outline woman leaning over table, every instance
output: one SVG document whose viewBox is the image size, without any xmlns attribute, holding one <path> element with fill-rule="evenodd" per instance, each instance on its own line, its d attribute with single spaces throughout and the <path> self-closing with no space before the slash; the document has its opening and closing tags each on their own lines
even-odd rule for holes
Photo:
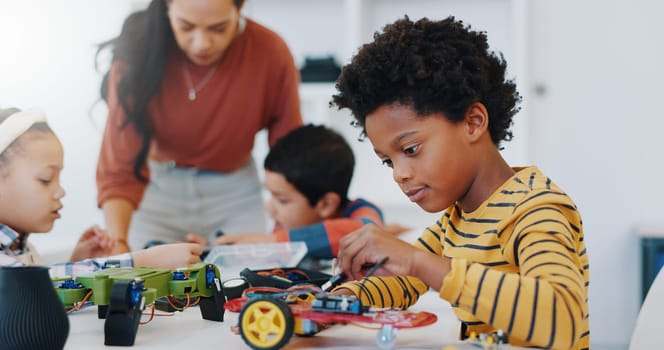
<svg viewBox="0 0 664 350">
<path fill-rule="evenodd" d="M 113 48 L 113 63 L 102 87 L 102 93 L 108 105 L 109 113 L 103 137 L 97 169 L 98 203 L 103 210 L 108 230 L 117 240 L 115 254 L 137 249 L 154 240 L 169 242 L 184 240 L 188 232 L 213 235 L 217 232 L 265 232 L 265 221 L 262 209 L 261 186 L 251 154 L 256 132 L 268 128 L 270 146 L 290 130 L 302 124 L 298 93 L 299 75 L 288 47 L 279 35 L 240 14 L 244 0 L 153 0 L 146 9 L 130 15 L 125 21 L 120 36 L 101 45 L 101 49 L 108 46 Z"/>
</svg>

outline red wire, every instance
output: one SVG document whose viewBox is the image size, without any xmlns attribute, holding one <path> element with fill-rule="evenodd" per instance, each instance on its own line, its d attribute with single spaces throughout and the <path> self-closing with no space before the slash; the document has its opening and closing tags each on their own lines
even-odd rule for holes
<svg viewBox="0 0 664 350">
<path fill-rule="evenodd" d="M 177 306 L 174 304 L 174 300 L 179 303 L 182 304 L 180 301 L 175 298 L 171 296 L 167 296 L 167 298 L 169 305 L 175 309 L 175 310 L 182 311 L 191 306 L 192 306 L 190 293 L 186 293 L 187 298 L 187 302 L 181 307 Z"/>
<path fill-rule="evenodd" d="M 77 303 L 75 303 L 73 307 L 66 311 L 66 314 L 70 314 L 81 309 L 85 303 L 90 297 L 93 293 L 93 291 L 91 288 L 87 294 L 86 294 L 82 300 Z"/>
<path fill-rule="evenodd" d="M 147 320 L 143 322 L 139 322 L 139 325 L 143 325 L 148 323 L 153 320 L 154 316 L 155 316 L 155 304 L 153 303 L 152 302 L 151 307 L 150 318 Z"/>
</svg>

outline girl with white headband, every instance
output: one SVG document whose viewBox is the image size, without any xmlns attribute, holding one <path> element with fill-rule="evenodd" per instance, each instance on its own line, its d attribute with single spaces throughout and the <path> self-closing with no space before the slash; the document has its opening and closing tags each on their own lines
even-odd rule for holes
<svg viewBox="0 0 664 350">
<path fill-rule="evenodd" d="M 26 241 L 31 233 L 46 233 L 51 230 L 55 221 L 59 218 L 65 192 L 60 183 L 60 174 L 63 167 L 63 149 L 61 143 L 48 125 L 44 113 L 35 109 L 23 111 L 13 109 L 0 109 L 0 266 L 40 265 L 42 263 L 34 247 Z M 81 236 L 72 253 L 70 261 L 53 265 L 50 270 L 51 276 L 75 276 L 79 274 L 92 272 L 110 266 L 148 266 L 173 269 L 186 266 L 198 262 L 201 251 L 200 245 L 189 243 L 172 244 L 104 258 L 113 249 L 115 242 L 100 228 L 95 226 L 88 229 Z"/>
</svg>

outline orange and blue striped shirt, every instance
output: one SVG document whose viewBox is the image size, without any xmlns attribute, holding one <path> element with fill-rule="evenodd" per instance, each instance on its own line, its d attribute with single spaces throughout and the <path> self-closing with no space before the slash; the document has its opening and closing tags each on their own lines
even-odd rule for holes
<svg viewBox="0 0 664 350">
<path fill-rule="evenodd" d="M 303 227 L 287 230 L 276 228 L 274 232 L 278 242 L 297 241 L 304 241 L 308 249 L 307 257 L 318 259 L 330 259 L 336 256 L 338 252 L 340 239 L 352 232 L 360 228 L 365 224 L 372 223 L 382 226 L 383 222 L 382 212 L 378 207 L 366 200 L 360 198 L 353 201 L 348 202 L 341 211 L 339 217 L 327 219 L 317 223 Z"/>
<path fill-rule="evenodd" d="M 581 217 L 572 199 L 534 166 L 521 169 L 471 213 L 466 213 L 456 204 L 448 208 L 437 222 L 426 229 L 413 246 L 451 259 L 451 271 L 445 276 L 439 295 L 451 304 L 462 324 L 462 333 L 467 336 L 470 332 L 485 333 L 502 330 L 511 344 L 561 349 L 588 349 L 590 343 L 588 305 L 589 265 L 584 240 Z M 415 303 L 418 297 L 429 289 L 422 281 L 413 277 L 392 276 L 388 277 L 371 277 L 362 283 L 356 281 L 340 286 L 350 289 L 367 303 L 381 307 L 407 307 Z"/>
</svg>

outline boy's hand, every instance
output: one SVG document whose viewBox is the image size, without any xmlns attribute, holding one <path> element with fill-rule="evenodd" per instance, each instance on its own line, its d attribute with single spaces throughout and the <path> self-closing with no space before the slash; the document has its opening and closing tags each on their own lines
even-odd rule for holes
<svg viewBox="0 0 664 350">
<path fill-rule="evenodd" d="M 164 244 L 133 252 L 134 266 L 139 267 L 147 266 L 156 268 L 175 269 L 192 265 L 196 263 L 200 262 L 200 256 L 203 250 L 200 244 L 194 243 L 173 243 L 171 244 Z"/>
<path fill-rule="evenodd" d="M 374 224 L 368 224 L 342 238 L 339 243 L 338 266 L 347 275 L 349 279 L 357 280 L 365 276 L 368 271 L 367 267 L 377 263 L 385 257 L 389 257 L 388 261 L 374 272 L 375 275 L 414 275 L 414 257 L 417 252 L 416 248 Z"/>
<path fill-rule="evenodd" d="M 206 247 L 209 243 L 209 241 L 203 236 L 199 234 L 192 233 L 188 233 L 186 236 L 185 241 L 189 243 L 195 243 L 199 244 L 203 247 Z"/>
<path fill-rule="evenodd" d="M 224 235 L 216 239 L 216 244 L 220 245 L 229 244 L 237 244 L 260 243 L 267 243 L 276 242 L 276 237 L 274 234 L 254 233 L 246 233 L 242 234 L 236 234 Z"/>
<path fill-rule="evenodd" d="M 70 261 L 78 261 L 91 258 L 95 258 L 109 255 L 115 246 L 115 241 L 107 234 L 105 230 L 96 225 L 87 229 L 80 237 L 72 252 L 70 259 Z"/>
<path fill-rule="evenodd" d="M 407 232 L 412 230 L 412 228 L 404 226 L 400 224 L 396 223 L 397 224 L 389 224 L 385 226 L 385 231 L 390 234 L 395 235 L 400 235 Z"/>
</svg>

